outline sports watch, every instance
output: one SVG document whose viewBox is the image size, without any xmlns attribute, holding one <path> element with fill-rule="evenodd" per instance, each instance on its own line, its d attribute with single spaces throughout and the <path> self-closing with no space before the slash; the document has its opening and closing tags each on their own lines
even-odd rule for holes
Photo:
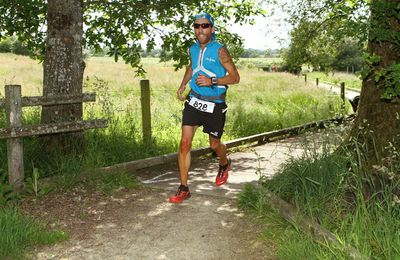
<svg viewBox="0 0 400 260">
<path fill-rule="evenodd" d="M 215 77 L 211 77 L 212 85 L 217 85 L 218 83 L 217 82 L 217 78 Z"/>
</svg>

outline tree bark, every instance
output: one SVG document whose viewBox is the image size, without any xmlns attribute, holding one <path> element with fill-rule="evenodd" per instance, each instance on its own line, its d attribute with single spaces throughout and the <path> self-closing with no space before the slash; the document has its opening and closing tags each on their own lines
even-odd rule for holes
<svg viewBox="0 0 400 260">
<path fill-rule="evenodd" d="M 383 39 L 379 32 L 389 31 L 395 35 L 400 35 L 400 29 L 399 20 L 383 10 L 381 5 L 378 9 L 377 3 L 387 2 L 391 4 L 398 3 L 398 0 L 376 0 L 372 2 L 371 15 L 371 26 L 369 34 L 368 49 L 369 54 L 379 55 L 381 59 L 378 63 L 373 65 L 370 73 L 363 81 L 358 111 L 350 136 L 362 147 L 365 153 L 364 162 L 368 168 L 374 165 L 378 165 L 390 163 L 390 153 L 387 147 L 391 144 L 398 150 L 400 147 L 400 102 L 388 101 L 380 98 L 385 91 L 385 79 L 383 78 L 375 83 L 375 77 L 378 71 L 391 65 L 400 62 L 400 58 L 399 45 L 387 40 Z"/>
<path fill-rule="evenodd" d="M 46 51 L 44 65 L 44 69 L 43 96 L 48 97 L 58 95 L 73 95 L 82 93 L 82 88 L 84 65 L 82 49 L 83 43 L 83 0 L 48 0 L 47 22 L 48 30 L 46 45 Z M 42 123 L 70 122 L 82 119 L 82 104 L 77 104 L 46 106 L 43 106 L 42 113 Z M 52 149 L 54 147 L 67 149 L 72 143 L 77 144 L 82 143 L 83 135 L 82 133 L 64 134 L 55 135 L 44 138 L 45 147 Z"/>
</svg>

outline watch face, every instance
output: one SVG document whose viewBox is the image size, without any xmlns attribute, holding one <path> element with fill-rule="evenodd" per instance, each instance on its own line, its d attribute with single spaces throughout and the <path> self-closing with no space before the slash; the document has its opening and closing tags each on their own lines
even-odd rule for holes
<svg viewBox="0 0 400 260">
<path fill-rule="evenodd" d="M 217 78 L 213 77 L 212 80 L 212 82 L 215 86 L 217 83 Z"/>
</svg>

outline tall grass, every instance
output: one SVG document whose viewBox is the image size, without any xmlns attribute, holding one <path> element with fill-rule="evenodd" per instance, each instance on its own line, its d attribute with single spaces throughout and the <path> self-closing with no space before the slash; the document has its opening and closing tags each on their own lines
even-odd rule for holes
<svg viewBox="0 0 400 260">
<path fill-rule="evenodd" d="M 322 146 L 311 143 L 305 143 L 308 148 L 302 158 L 292 159 L 285 164 L 279 173 L 270 180 L 266 180 L 258 187 L 247 187 L 241 197 L 241 203 L 243 207 L 255 209 L 263 218 L 268 219 L 267 227 L 273 226 L 280 230 L 282 235 L 277 236 L 275 240 L 279 245 L 278 256 L 284 259 L 348 259 L 349 257 L 343 247 L 335 247 L 331 245 L 318 245 L 314 243 L 309 235 L 298 232 L 296 228 L 291 227 L 283 222 L 281 218 L 269 208 L 260 212 L 258 204 L 253 202 L 261 200 L 257 197 L 266 189 L 273 192 L 282 198 L 296 206 L 300 212 L 304 213 L 318 223 L 332 231 L 343 244 L 355 247 L 361 254 L 373 259 L 400 259 L 400 202 L 399 198 L 400 182 L 398 178 L 389 179 L 379 175 L 373 175 L 363 167 L 364 163 L 352 158 L 349 151 L 339 153 L 332 150 L 336 148 L 327 137 L 323 142 Z M 389 172 L 395 173 L 400 171 L 399 163 L 400 159 L 398 151 L 394 151 L 392 155 L 393 163 L 381 167 L 380 170 Z M 266 236 L 271 236 L 270 231 L 266 231 Z"/>
<path fill-rule="evenodd" d="M 55 243 L 67 239 L 67 235 L 61 231 L 50 231 L 44 226 L 31 218 L 24 216 L 15 209 L 5 208 L 0 208 L 0 229 L 1 233 L 0 238 L 0 259 L 24 259 L 26 256 L 27 250 L 34 245 L 54 244 Z"/>
</svg>

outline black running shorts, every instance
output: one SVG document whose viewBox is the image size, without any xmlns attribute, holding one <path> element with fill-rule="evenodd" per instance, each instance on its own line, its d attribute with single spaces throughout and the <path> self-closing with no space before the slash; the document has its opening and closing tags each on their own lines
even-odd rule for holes
<svg viewBox="0 0 400 260">
<path fill-rule="evenodd" d="M 226 117 L 226 113 L 227 107 L 226 103 L 216 103 L 214 109 L 213 113 L 209 113 L 198 110 L 190 105 L 189 104 L 188 100 L 186 100 L 183 112 L 182 126 L 186 125 L 191 126 L 203 126 L 203 132 L 208 134 L 213 137 L 220 139 L 223 133 Z"/>
</svg>

